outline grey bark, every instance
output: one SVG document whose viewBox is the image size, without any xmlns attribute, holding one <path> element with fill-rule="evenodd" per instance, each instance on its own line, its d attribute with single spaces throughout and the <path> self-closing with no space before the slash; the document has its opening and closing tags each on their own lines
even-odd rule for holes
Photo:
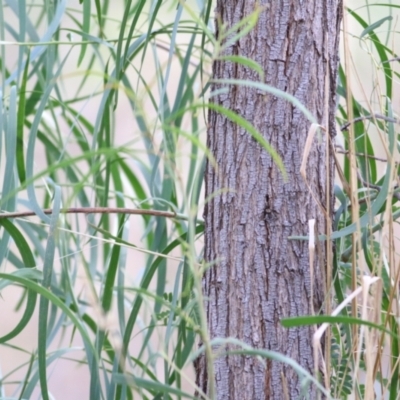
<svg viewBox="0 0 400 400">
<path fill-rule="evenodd" d="M 325 218 L 299 173 L 304 147 L 310 124 L 301 112 L 286 100 L 243 86 L 229 86 L 228 92 L 217 95 L 212 101 L 236 112 L 254 125 L 282 157 L 290 180 L 285 181 L 268 153 L 244 130 L 213 110 L 209 112 L 208 146 L 216 160 L 217 168 L 209 162 L 205 176 L 206 196 L 219 193 L 208 202 L 205 209 L 205 259 L 207 263 L 218 262 L 205 273 L 203 284 L 210 334 L 211 338 L 235 337 L 254 347 L 277 351 L 297 361 L 309 371 L 313 372 L 312 328 L 285 329 L 280 324 L 281 318 L 311 314 L 311 287 L 308 242 L 287 239 L 293 235 L 308 236 L 308 219 L 315 218 L 318 233 L 326 233 Z M 339 34 L 342 10 L 341 0 L 265 0 L 257 3 L 266 8 L 262 13 L 255 29 L 228 48 L 224 54 L 246 56 L 258 62 L 265 70 L 265 83 L 292 94 L 311 111 L 321 125 L 326 126 L 328 117 L 332 136 L 335 131 L 336 86 Z M 225 356 L 215 360 L 215 377 L 208 377 L 205 359 L 201 358 L 196 362 L 197 383 L 207 393 L 209 379 L 215 379 L 218 399 L 298 399 L 301 394 L 300 382 L 295 372 L 282 363 L 267 361 L 265 368 L 255 357 L 237 356 Z M 333 159 L 326 165 L 326 136 L 321 142 L 314 141 L 307 168 L 307 176 L 313 193 L 326 208 L 327 170 L 333 178 Z M 216 28 L 221 22 L 230 27 L 254 10 L 257 2 L 253 0 L 217 0 Z M 219 78 L 259 80 L 257 74 L 248 68 L 224 61 L 215 61 L 212 76 Z M 314 266 L 314 309 L 318 312 L 322 306 L 324 295 L 325 244 L 321 244 Z M 329 115 L 325 115 L 325 73 L 329 74 Z M 317 398 L 312 387 L 309 392 L 310 398 Z M 221 85 L 214 85 L 213 90 L 219 89 Z"/>
</svg>

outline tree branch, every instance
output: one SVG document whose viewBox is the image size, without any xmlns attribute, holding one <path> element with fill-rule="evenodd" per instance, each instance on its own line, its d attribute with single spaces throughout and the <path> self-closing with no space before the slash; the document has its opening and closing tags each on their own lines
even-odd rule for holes
<svg viewBox="0 0 400 400">
<path fill-rule="evenodd" d="M 124 208 L 102 207 L 72 207 L 70 208 L 64 208 L 60 210 L 60 213 L 65 214 L 117 214 L 140 215 L 145 215 L 179 219 L 187 219 L 187 217 L 183 215 L 172 212 L 153 210 L 140 209 Z M 25 217 L 36 216 L 36 213 L 32 211 L 24 211 L 20 212 L 0 212 L 0 219 L 4 219 Z M 44 209 L 43 212 L 48 215 L 53 213 L 53 209 Z"/>
<path fill-rule="evenodd" d="M 378 157 L 363 153 L 356 153 L 354 154 L 358 157 L 361 157 L 373 159 L 377 161 L 386 162 L 387 162 L 387 159 Z M 339 150 L 336 150 L 336 153 L 341 154 L 347 155 L 349 152 L 350 151 L 346 151 L 342 146 L 335 145 L 335 147 Z"/>
<path fill-rule="evenodd" d="M 366 120 L 376 119 L 380 119 L 389 122 L 395 123 L 399 123 L 399 120 L 394 118 L 387 117 L 383 115 L 379 114 L 373 114 L 365 116 L 364 116 L 353 119 L 355 120 L 350 121 L 340 127 L 341 131 L 345 131 L 348 130 L 349 126 L 355 123 Z"/>
</svg>

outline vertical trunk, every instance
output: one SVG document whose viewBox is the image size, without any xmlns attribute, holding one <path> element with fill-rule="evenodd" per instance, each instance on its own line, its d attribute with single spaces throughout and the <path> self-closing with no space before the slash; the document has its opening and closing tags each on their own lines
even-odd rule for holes
<svg viewBox="0 0 400 400">
<path fill-rule="evenodd" d="M 270 156 L 250 135 L 223 116 L 213 111 L 209 112 L 208 145 L 216 160 L 217 169 L 209 162 L 205 175 L 206 197 L 218 192 L 205 207 L 205 259 L 209 264 L 217 259 L 217 264 L 206 271 L 203 282 L 208 320 L 211 337 L 235 337 L 254 347 L 277 351 L 295 360 L 308 370 L 313 371 L 312 328 L 288 329 L 281 328 L 280 321 L 283 317 L 311 314 L 311 277 L 307 242 L 288 240 L 289 235 L 308 236 L 308 221 L 314 217 L 318 233 L 324 233 L 326 229 L 325 217 L 313 196 L 326 208 L 327 173 L 333 177 L 333 164 L 326 165 L 326 143 L 315 140 L 308 159 L 307 176 L 312 192 L 308 189 L 299 173 L 304 147 L 310 124 L 301 112 L 286 100 L 243 86 L 230 86 L 227 93 L 219 93 L 212 101 L 238 113 L 252 122 L 283 159 L 289 179 L 285 181 Z M 342 0 L 274 0 L 269 2 L 252 0 L 217 0 L 217 24 L 226 24 L 228 28 L 253 11 L 257 3 L 265 7 L 254 30 L 227 49 L 225 54 L 246 56 L 258 62 L 265 70 L 265 83 L 291 94 L 309 109 L 321 125 L 326 125 L 329 118 L 331 135 L 335 130 L 334 115 L 335 111 L 339 32 Z M 301 388 L 296 373 L 288 366 L 275 362 L 267 362 L 266 369 L 256 358 L 239 356 L 225 356 L 215 360 L 215 377 L 208 377 L 204 358 L 196 365 L 198 385 L 207 393 L 208 379 L 215 379 L 218 399 L 295 399 L 300 396 Z M 254 71 L 225 61 L 216 61 L 213 70 L 214 78 L 260 80 Z M 314 286 L 314 308 L 317 312 L 321 307 L 323 299 L 325 252 L 325 243 L 316 256 L 313 274 Z M 330 81 L 328 116 L 325 109 L 325 79 L 327 73 Z M 310 389 L 310 397 L 315 398 L 315 393 Z"/>
</svg>

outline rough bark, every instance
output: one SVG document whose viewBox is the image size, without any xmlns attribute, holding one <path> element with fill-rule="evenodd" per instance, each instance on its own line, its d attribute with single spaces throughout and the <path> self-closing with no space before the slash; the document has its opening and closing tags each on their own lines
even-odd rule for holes
<svg viewBox="0 0 400 400">
<path fill-rule="evenodd" d="M 309 371 L 313 371 L 312 328 L 286 329 L 280 325 L 281 318 L 311 314 L 311 287 L 308 242 L 289 240 L 289 236 L 308 236 L 308 220 L 315 218 L 318 233 L 326 233 L 326 219 L 312 195 L 326 208 L 327 172 L 333 177 L 333 162 L 326 163 L 326 137 L 320 142 L 315 138 L 308 160 L 307 177 L 313 193 L 309 190 L 299 172 L 310 123 L 299 110 L 286 100 L 243 86 L 230 86 L 227 93 L 222 93 L 211 100 L 216 103 L 236 112 L 253 124 L 282 157 L 289 178 L 286 182 L 268 153 L 244 130 L 213 110 L 209 112 L 208 146 L 215 158 L 217 166 L 208 163 L 205 176 L 206 196 L 219 193 L 208 202 L 205 209 L 205 260 L 209 263 L 219 261 L 205 273 L 203 284 L 209 328 L 211 337 L 235 337 L 254 347 L 277 351 L 297 361 Z M 218 0 L 216 11 L 217 38 L 219 23 L 232 26 L 255 9 L 257 3 L 265 8 L 254 30 L 228 48 L 224 54 L 246 56 L 258 62 L 264 69 L 266 83 L 293 95 L 310 110 L 320 124 L 326 126 L 329 118 L 331 135 L 335 132 L 336 83 L 338 60 L 339 29 L 342 10 L 341 0 L 278 0 L 257 2 L 253 0 Z M 265 368 L 255 357 L 231 356 L 215 359 L 215 377 L 208 377 L 205 358 L 198 360 L 196 367 L 198 384 L 207 393 L 209 379 L 215 379 L 218 399 L 298 399 L 301 393 L 300 382 L 295 372 L 284 364 L 268 361 Z M 224 61 L 216 61 L 213 67 L 213 77 L 259 81 L 258 75 L 248 68 Z M 317 312 L 322 307 L 324 292 L 325 245 L 322 245 L 314 266 L 314 308 Z M 325 74 L 329 74 L 329 115 L 325 115 Z M 317 397 L 312 388 L 310 398 Z"/>
</svg>

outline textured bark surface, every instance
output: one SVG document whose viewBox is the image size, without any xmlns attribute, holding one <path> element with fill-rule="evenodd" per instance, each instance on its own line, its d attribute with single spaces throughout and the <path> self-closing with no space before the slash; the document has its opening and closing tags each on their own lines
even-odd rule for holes
<svg viewBox="0 0 400 400">
<path fill-rule="evenodd" d="M 310 123 L 299 110 L 287 101 L 252 88 L 230 86 L 228 92 L 214 97 L 214 102 L 234 111 L 254 124 L 283 159 L 289 178 L 286 182 L 266 151 L 245 131 L 212 110 L 209 115 L 208 145 L 214 155 L 218 167 L 208 164 L 205 177 L 207 195 L 224 190 L 206 205 L 205 258 L 207 262 L 220 261 L 206 272 L 203 282 L 207 313 L 211 337 L 235 337 L 255 347 L 277 351 L 296 360 L 309 371 L 313 371 L 312 328 L 286 329 L 279 324 L 282 318 L 312 313 L 308 242 L 288 240 L 291 235 L 308 236 L 308 220 L 315 217 L 317 232 L 326 233 L 326 221 L 299 172 Z M 311 111 L 321 125 L 326 126 L 329 118 L 332 135 L 335 129 L 334 115 L 335 111 L 339 32 L 342 5 L 340 0 L 265 0 L 257 3 L 266 8 L 262 13 L 255 29 L 226 50 L 225 54 L 246 56 L 258 62 L 264 69 L 266 83 L 293 95 Z M 256 358 L 239 356 L 219 357 L 215 362 L 215 378 L 218 399 L 298 399 L 301 392 L 299 378 L 292 369 L 280 363 L 268 361 L 265 368 Z M 326 165 L 326 137 L 320 143 L 316 138 L 309 156 L 307 175 L 313 194 L 326 207 L 327 167 L 332 177 L 334 164 Z M 230 27 L 255 10 L 256 2 L 252 0 L 217 0 L 216 19 Z M 214 64 L 213 74 L 215 78 L 259 80 L 257 74 L 247 68 L 228 62 L 219 61 Z M 316 257 L 314 268 L 314 308 L 318 313 L 323 301 L 325 251 L 323 247 Z M 196 365 L 198 385 L 207 393 L 208 379 L 204 357 Z M 329 116 L 325 115 L 325 75 L 329 74 Z M 317 395 L 311 390 L 311 399 Z"/>
</svg>

